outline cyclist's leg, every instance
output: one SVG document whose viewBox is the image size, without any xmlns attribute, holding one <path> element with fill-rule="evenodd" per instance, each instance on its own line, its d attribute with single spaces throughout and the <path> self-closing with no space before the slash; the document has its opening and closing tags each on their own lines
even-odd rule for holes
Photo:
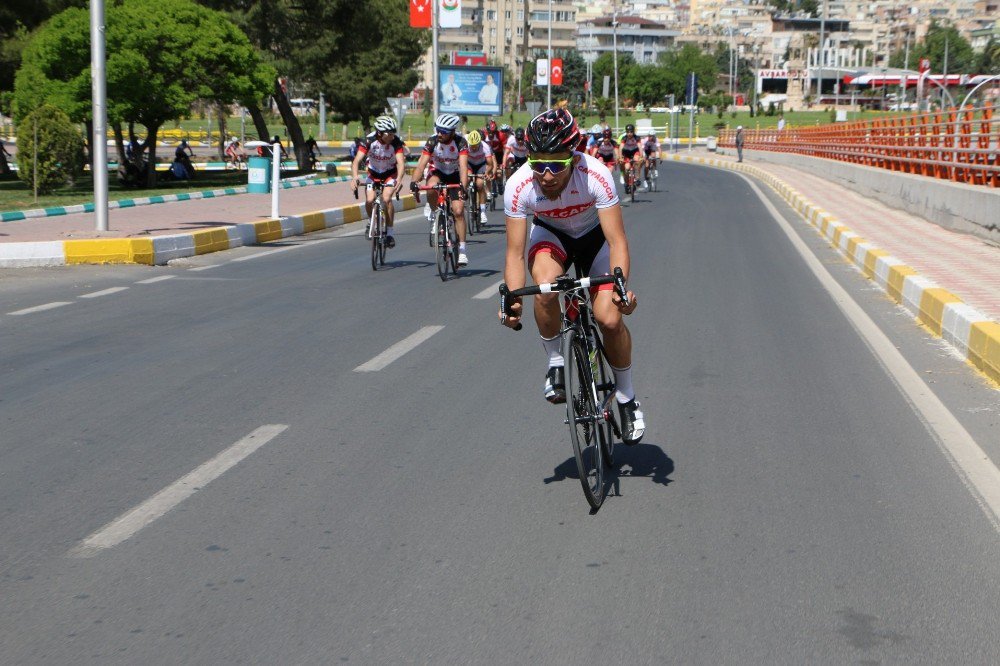
<svg viewBox="0 0 1000 666">
<path fill-rule="evenodd" d="M 530 274 L 536 284 L 552 282 L 566 271 L 567 255 L 562 243 L 550 230 L 532 224 L 529 241 L 528 264 Z M 562 325 L 558 294 L 540 294 L 534 297 L 533 306 L 536 323 L 539 332 L 543 339 L 558 338 Z"/>
<path fill-rule="evenodd" d="M 366 200 L 365 204 L 366 208 L 366 219 L 370 220 L 371 218 L 375 196 L 375 190 L 371 187 L 366 187 Z M 371 182 L 369 178 L 369 183 Z"/>
<path fill-rule="evenodd" d="M 385 205 L 384 207 L 387 227 L 390 231 L 393 227 L 395 209 L 392 202 L 393 192 L 397 182 L 397 178 L 394 174 L 385 179 L 382 195 Z"/>
<path fill-rule="evenodd" d="M 427 190 L 426 193 L 428 202 L 430 205 L 432 212 L 436 212 L 438 207 L 438 192 L 434 190 Z M 440 179 L 436 171 L 432 170 L 426 180 L 426 186 L 431 187 L 437 185 Z"/>
</svg>

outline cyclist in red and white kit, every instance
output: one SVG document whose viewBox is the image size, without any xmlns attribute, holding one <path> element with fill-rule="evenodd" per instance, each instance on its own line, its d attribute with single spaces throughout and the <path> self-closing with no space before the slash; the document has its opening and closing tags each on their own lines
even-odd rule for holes
<svg viewBox="0 0 1000 666">
<path fill-rule="evenodd" d="M 352 174 L 351 189 L 356 194 L 359 183 L 358 179 L 360 164 L 367 159 L 366 200 L 367 215 L 370 219 L 375 198 L 374 183 L 379 182 L 383 184 L 382 197 L 385 204 L 386 222 L 386 243 L 389 248 L 395 247 L 394 230 L 394 207 L 391 199 L 400 189 L 405 169 L 404 143 L 396 134 L 397 130 L 395 120 L 387 116 L 380 116 L 374 123 L 375 131 L 363 140 L 351 165 Z"/>
<path fill-rule="evenodd" d="M 525 132 L 523 128 L 517 128 L 512 136 L 506 141 L 503 163 L 509 180 L 511 174 L 526 162 L 528 153 L 528 145 L 525 139 Z"/>
<path fill-rule="evenodd" d="M 622 211 L 612 175 L 599 160 L 574 150 L 579 142 L 579 131 L 570 112 L 557 108 L 536 116 L 528 126 L 527 136 L 530 149 L 527 163 L 515 172 L 508 181 L 505 196 L 507 246 L 504 279 L 512 291 L 525 286 L 525 248 L 530 272 L 535 283 L 553 282 L 575 262 L 586 276 L 609 275 L 612 266 L 621 267 L 627 279 L 630 267 L 629 247 L 622 219 Z M 645 421 L 632 384 L 632 340 L 622 316 L 631 314 L 636 306 L 635 294 L 629 291 L 627 306 L 609 284 L 599 287 L 593 297 L 593 311 L 603 336 L 605 349 L 615 377 L 623 438 L 626 444 L 637 444 L 644 434 Z M 557 293 L 534 297 L 534 315 L 548 361 L 544 390 L 546 400 L 555 403 L 566 402 L 564 361 L 560 347 L 561 316 Z M 519 323 L 522 312 L 521 299 L 514 299 L 513 316 L 500 314 L 502 323 L 513 328 Z"/>
<path fill-rule="evenodd" d="M 465 267 L 468 263 L 466 240 L 466 225 L 464 217 L 464 200 L 467 196 L 468 182 L 468 145 L 464 137 L 456 133 L 461 120 L 454 114 L 441 114 L 435 120 L 436 133 L 427 140 L 417 164 L 412 172 L 411 190 L 416 192 L 419 184 L 424 179 L 424 168 L 429 162 L 431 167 L 427 180 L 427 185 L 432 186 L 440 182 L 448 184 L 461 184 L 457 198 L 453 200 L 451 206 L 459 239 L 459 251 L 458 264 Z M 439 194 L 435 191 L 427 191 L 428 199 L 433 212 L 437 210 Z"/>
</svg>

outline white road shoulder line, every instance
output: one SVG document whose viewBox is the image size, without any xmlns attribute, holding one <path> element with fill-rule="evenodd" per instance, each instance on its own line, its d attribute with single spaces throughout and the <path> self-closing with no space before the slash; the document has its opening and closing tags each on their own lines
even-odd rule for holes
<svg viewBox="0 0 1000 666">
<path fill-rule="evenodd" d="M 70 302 L 53 302 L 7 313 L 10 315 L 17 316 L 35 313 L 53 309 L 71 304 Z"/>
<path fill-rule="evenodd" d="M 354 372 L 375 372 L 381 370 L 419 345 L 440 331 L 445 326 L 425 326 L 367 362 L 355 368 Z"/>
<path fill-rule="evenodd" d="M 176 277 L 175 275 L 164 275 L 139 281 L 134 284 L 151 284 L 163 281 L 172 279 Z"/>
<path fill-rule="evenodd" d="M 82 541 L 68 552 L 66 556 L 81 558 L 91 557 L 128 539 L 247 457 L 288 428 L 287 424 L 273 424 L 262 426 L 141 504 L 120 516 Z"/>
<path fill-rule="evenodd" d="M 218 267 L 218 263 L 213 265 L 207 265 L 188 269 L 192 272 L 203 271 L 211 269 Z"/>
<path fill-rule="evenodd" d="M 119 287 L 114 287 L 99 291 L 81 295 L 77 298 L 95 298 L 120 292 L 129 289 L 129 287 L 121 286 Z"/>
<path fill-rule="evenodd" d="M 994 528 L 1000 532 L 1000 470 L 955 417 L 933 392 L 884 333 L 834 278 L 787 221 L 751 179 L 741 174 L 779 225 L 815 276 L 826 289 L 901 391 L 973 496 Z"/>
<path fill-rule="evenodd" d="M 473 296 L 473 299 L 481 300 L 485 300 L 493 298 L 499 298 L 499 286 L 504 282 L 501 280 Z"/>
</svg>

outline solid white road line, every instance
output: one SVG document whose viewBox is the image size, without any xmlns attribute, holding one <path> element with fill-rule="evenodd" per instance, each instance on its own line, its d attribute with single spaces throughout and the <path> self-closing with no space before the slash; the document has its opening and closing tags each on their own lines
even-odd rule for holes
<svg viewBox="0 0 1000 666">
<path fill-rule="evenodd" d="M 176 275 L 164 275 L 139 281 L 134 284 L 152 284 L 154 283 L 172 279 L 176 277 Z"/>
<path fill-rule="evenodd" d="M 831 275 L 787 221 L 751 179 L 741 174 L 785 233 L 811 270 L 847 317 L 907 399 L 996 530 L 1000 532 L 1000 470 L 961 424 L 909 364 L 897 348 L 840 284 Z"/>
<path fill-rule="evenodd" d="M 499 298 L 499 286 L 504 282 L 501 280 L 472 297 L 474 299 L 481 300 L 485 300 L 493 298 Z"/>
<path fill-rule="evenodd" d="M 262 426 L 138 506 L 123 514 L 86 538 L 66 554 L 71 557 L 91 557 L 126 540 L 173 508 L 247 457 L 286 429 L 287 425 L 274 424 Z"/>
<path fill-rule="evenodd" d="M 355 368 L 354 372 L 373 372 L 381 370 L 419 345 L 440 331 L 445 326 L 426 326 L 416 332 L 367 362 Z"/>
<path fill-rule="evenodd" d="M 203 271 L 211 269 L 218 267 L 218 263 L 213 265 L 207 265 L 188 269 L 193 272 L 199 271 Z"/>
<path fill-rule="evenodd" d="M 53 309 L 71 304 L 69 302 L 53 302 L 8 313 L 10 315 L 19 316 Z"/>
<path fill-rule="evenodd" d="M 81 295 L 77 298 L 95 298 L 120 292 L 128 289 L 130 287 L 120 286 L 99 291 Z"/>
</svg>

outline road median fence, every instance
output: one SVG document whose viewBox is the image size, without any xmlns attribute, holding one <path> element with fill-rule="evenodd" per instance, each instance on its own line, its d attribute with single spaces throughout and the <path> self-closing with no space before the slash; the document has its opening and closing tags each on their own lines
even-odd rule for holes
<svg viewBox="0 0 1000 666">
<path fill-rule="evenodd" d="M 992 105 L 926 113 L 916 113 L 909 116 L 876 119 L 799 128 L 743 130 L 744 149 L 798 154 L 841 161 L 959 183 L 1000 188 L 1000 121 L 997 117 L 1000 107 Z M 736 129 L 720 131 L 719 146 L 735 148 Z"/>
</svg>

